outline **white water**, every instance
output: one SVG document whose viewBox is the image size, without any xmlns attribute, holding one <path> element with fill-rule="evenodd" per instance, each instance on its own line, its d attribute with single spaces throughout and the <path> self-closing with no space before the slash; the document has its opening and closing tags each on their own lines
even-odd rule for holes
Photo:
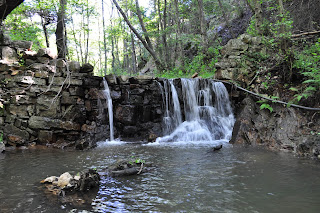
<svg viewBox="0 0 320 213">
<path fill-rule="evenodd" d="M 105 78 L 103 78 L 104 90 L 103 92 L 106 98 L 107 108 L 108 106 L 109 121 L 110 137 L 110 141 L 114 141 L 114 137 L 113 120 L 113 108 L 112 101 L 109 88 L 107 82 Z"/>
<path fill-rule="evenodd" d="M 182 123 L 182 118 L 181 109 L 177 92 L 172 80 L 164 81 L 165 103 L 165 115 L 163 119 L 164 127 L 164 131 L 167 135 L 163 137 L 158 137 L 154 145 L 164 142 L 170 142 L 189 143 L 193 144 L 198 142 L 205 143 L 225 143 L 231 138 L 232 130 L 235 120 L 233 115 L 228 93 L 226 89 L 222 83 L 210 80 L 188 79 L 181 79 L 183 107 L 185 118 Z M 169 96 L 171 90 L 171 100 Z"/>
<path fill-rule="evenodd" d="M 180 106 L 180 104 L 177 92 L 172 80 L 167 80 L 169 81 L 164 81 L 164 88 L 160 83 L 159 85 L 162 95 L 164 101 L 165 111 L 163 119 L 164 127 L 164 133 L 167 134 L 171 133 L 174 129 L 182 123 L 182 116 Z M 171 105 L 172 103 L 172 109 L 170 112 L 169 108 L 169 105 Z M 171 99 L 169 98 L 172 97 Z"/>
</svg>

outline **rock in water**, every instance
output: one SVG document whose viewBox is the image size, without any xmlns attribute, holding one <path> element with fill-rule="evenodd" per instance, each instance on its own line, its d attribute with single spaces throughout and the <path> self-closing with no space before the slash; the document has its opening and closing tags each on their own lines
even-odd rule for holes
<svg viewBox="0 0 320 213">
<path fill-rule="evenodd" d="M 45 184 L 43 189 L 47 198 L 53 202 L 66 203 L 76 206 L 79 206 L 92 203 L 92 202 L 96 195 L 100 181 L 100 176 L 95 169 L 88 169 L 78 173 L 77 175 L 73 176 L 67 172 L 63 173 L 60 177 L 52 176 L 45 179 L 40 182 Z"/>
<path fill-rule="evenodd" d="M 41 181 L 41 183 L 53 183 L 54 181 L 58 181 L 58 178 L 55 176 L 50 176 L 52 177 L 47 177 L 47 178 Z"/>
<path fill-rule="evenodd" d="M 69 182 L 74 178 L 69 174 L 71 173 L 66 172 L 61 175 L 60 176 L 58 180 L 58 186 L 62 188 L 63 188 L 71 183 Z"/>
<path fill-rule="evenodd" d="M 222 144 L 220 145 L 216 145 L 218 146 L 213 147 L 213 151 L 217 151 L 221 149 L 222 149 Z"/>
<path fill-rule="evenodd" d="M 3 142 L 0 142 L 0 153 L 4 152 L 5 150 L 5 146 Z"/>
</svg>

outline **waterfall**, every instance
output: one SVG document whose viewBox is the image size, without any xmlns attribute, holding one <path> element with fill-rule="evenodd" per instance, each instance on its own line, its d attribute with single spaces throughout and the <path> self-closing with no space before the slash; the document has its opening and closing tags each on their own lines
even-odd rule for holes
<svg viewBox="0 0 320 213">
<path fill-rule="evenodd" d="M 112 101 L 110 93 L 109 87 L 105 78 L 103 78 L 104 90 L 103 92 L 106 98 L 107 107 L 108 107 L 109 122 L 110 134 L 110 141 L 114 141 L 114 137 L 113 122 L 113 108 Z"/>
<path fill-rule="evenodd" d="M 182 123 L 182 116 L 179 99 L 178 94 L 174 85 L 172 79 L 164 81 L 164 85 L 162 88 L 162 85 L 158 82 L 162 96 L 163 100 L 163 105 L 165 109 L 164 112 L 163 122 L 164 126 L 164 132 L 165 134 L 169 134 L 178 126 Z M 171 110 L 168 108 L 172 108 Z"/>
<path fill-rule="evenodd" d="M 235 120 L 233 115 L 228 93 L 225 87 L 222 83 L 211 80 L 187 79 L 181 79 L 182 98 L 183 104 L 180 105 L 176 89 L 173 83 L 173 80 L 164 81 L 164 89 L 165 115 L 163 119 L 164 127 L 166 136 L 157 138 L 156 142 L 202 142 L 223 141 L 227 141 L 231 138 L 232 130 Z M 182 120 L 181 108 L 183 107 L 185 121 Z"/>
</svg>

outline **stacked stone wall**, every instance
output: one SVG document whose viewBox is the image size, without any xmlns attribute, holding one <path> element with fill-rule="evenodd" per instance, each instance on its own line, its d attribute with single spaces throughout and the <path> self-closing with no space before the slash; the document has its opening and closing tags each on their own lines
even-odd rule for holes
<svg viewBox="0 0 320 213">
<path fill-rule="evenodd" d="M 1 46 L 2 58 L 0 65 L 0 131 L 3 135 L 6 146 L 24 146 L 31 143 L 47 145 L 61 148 L 74 146 L 80 149 L 94 146 L 97 141 L 109 138 L 109 122 L 105 97 L 103 91 L 102 77 L 92 76 L 93 68 L 89 63 L 82 66 L 77 62 L 57 59 L 49 49 L 42 49 L 37 52 L 28 51 L 24 42 L 22 47 L 10 46 Z M 161 130 L 160 126 L 162 113 L 161 106 L 162 101 L 160 92 L 156 82 L 152 77 L 141 76 L 136 78 L 117 77 L 111 75 L 107 77 L 113 101 L 114 122 L 116 137 L 146 140 L 150 134 L 160 134 Z"/>
</svg>

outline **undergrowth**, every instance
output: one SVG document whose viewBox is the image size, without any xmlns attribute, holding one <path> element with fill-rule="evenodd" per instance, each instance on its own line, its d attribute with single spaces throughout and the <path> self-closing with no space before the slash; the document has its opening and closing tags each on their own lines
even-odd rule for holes
<svg viewBox="0 0 320 213">
<path fill-rule="evenodd" d="M 219 46 L 217 47 L 210 47 L 208 48 L 206 53 L 200 52 L 191 59 L 185 59 L 184 64 L 185 65 L 177 69 L 176 67 L 171 70 L 168 70 L 160 73 L 156 73 L 157 78 L 158 77 L 167 78 L 190 78 L 193 74 L 198 73 L 198 77 L 199 76 L 203 78 L 212 78 L 214 75 L 216 70 L 215 65 L 218 61 L 219 56 L 220 58 L 220 54 L 219 50 L 222 48 Z"/>
<path fill-rule="evenodd" d="M 307 46 L 300 52 L 296 52 L 295 56 L 295 60 L 293 66 L 300 73 L 305 77 L 302 82 L 304 85 L 303 89 L 294 88 L 292 87 L 290 88 L 291 90 L 296 92 L 297 94 L 295 96 L 295 100 L 299 101 L 303 98 L 307 98 L 311 96 L 320 89 L 320 38 L 318 38 L 317 42 L 309 46 Z"/>
</svg>

